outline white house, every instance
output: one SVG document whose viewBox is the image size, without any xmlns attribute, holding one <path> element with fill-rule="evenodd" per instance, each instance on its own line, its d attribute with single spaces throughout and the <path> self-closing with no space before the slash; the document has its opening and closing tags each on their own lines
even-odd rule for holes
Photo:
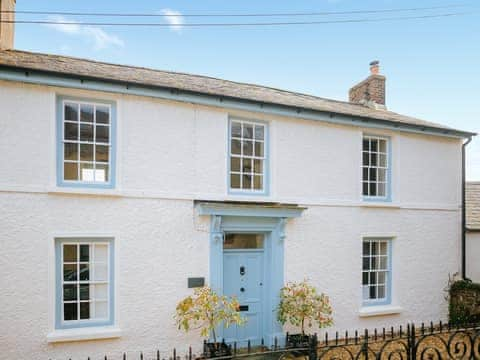
<svg viewBox="0 0 480 360">
<path fill-rule="evenodd" d="M 172 317 L 177 302 L 204 282 L 223 294 L 238 295 L 248 326 L 221 334 L 230 341 L 270 341 L 284 331 L 275 319 L 279 290 L 286 281 L 307 279 L 330 297 L 334 308 L 334 331 L 446 319 L 447 305 L 443 294 L 449 275 L 460 271 L 461 260 L 462 143 L 474 134 L 387 111 L 385 105 L 385 80 L 373 62 L 370 76 L 350 91 L 350 101 L 337 101 L 266 87 L 180 73 L 176 73 L 14 50 L 11 23 L 2 23 L 0 29 L 0 239 L 2 246 L 0 288 L 0 346 L 2 358 L 83 359 L 128 351 L 150 351 L 201 345 L 201 338 L 195 332 L 185 335 L 177 330 Z M 3 9 L 14 6 L 14 0 L 1 0 Z"/>
<path fill-rule="evenodd" d="M 466 185 L 466 258 L 466 277 L 475 282 L 480 283 L 480 203 L 480 182 L 468 182 Z"/>
</svg>

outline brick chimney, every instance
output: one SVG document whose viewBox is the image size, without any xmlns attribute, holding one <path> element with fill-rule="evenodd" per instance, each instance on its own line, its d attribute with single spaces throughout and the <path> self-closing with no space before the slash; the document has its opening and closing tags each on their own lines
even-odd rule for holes
<svg viewBox="0 0 480 360">
<path fill-rule="evenodd" d="M 386 109 L 385 100 L 385 84 L 386 80 L 385 76 L 379 74 L 380 70 L 379 65 L 379 61 L 372 61 L 370 64 L 370 75 L 366 79 L 355 85 L 349 90 L 349 101 L 353 103 L 357 103 L 376 109 Z"/>
<path fill-rule="evenodd" d="M 15 15 L 13 11 L 15 11 L 16 0 L 0 0 L 0 50 L 9 49 L 14 49 L 14 23 Z"/>
</svg>

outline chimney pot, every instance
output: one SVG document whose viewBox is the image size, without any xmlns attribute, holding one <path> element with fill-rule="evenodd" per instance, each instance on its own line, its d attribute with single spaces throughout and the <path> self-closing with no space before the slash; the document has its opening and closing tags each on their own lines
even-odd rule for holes
<svg viewBox="0 0 480 360">
<path fill-rule="evenodd" d="M 16 0 L 0 0 L 0 50 L 7 49 L 14 49 L 14 30 L 15 26 L 14 22 L 15 18 L 15 10 Z"/>
<path fill-rule="evenodd" d="M 372 75 L 378 75 L 379 73 L 380 68 L 379 65 L 379 61 L 377 60 L 370 62 L 370 71 Z"/>
</svg>

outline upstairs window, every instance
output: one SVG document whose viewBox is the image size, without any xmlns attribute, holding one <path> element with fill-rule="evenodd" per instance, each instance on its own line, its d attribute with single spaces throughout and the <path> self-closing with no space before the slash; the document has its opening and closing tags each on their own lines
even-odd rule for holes
<svg viewBox="0 0 480 360">
<path fill-rule="evenodd" d="M 390 303 L 391 285 L 391 239 L 363 239 L 362 271 L 362 278 L 363 300 L 364 305 L 378 305 Z"/>
<path fill-rule="evenodd" d="M 60 103 L 60 114 L 59 135 L 60 139 L 59 150 L 59 185 L 72 186 L 113 187 L 114 165 L 114 156 L 113 141 L 114 133 L 113 104 L 78 101 L 62 99 Z"/>
<path fill-rule="evenodd" d="M 265 123 L 239 120 L 231 120 L 229 131 L 230 150 L 229 159 L 229 187 L 232 192 L 251 192 L 266 193 L 266 137 L 267 127 Z"/>
<path fill-rule="evenodd" d="M 389 171 L 389 141 L 387 138 L 375 136 L 365 136 L 363 137 L 362 156 L 362 192 L 364 197 L 375 199 L 389 199 L 389 184 L 390 180 Z"/>
</svg>

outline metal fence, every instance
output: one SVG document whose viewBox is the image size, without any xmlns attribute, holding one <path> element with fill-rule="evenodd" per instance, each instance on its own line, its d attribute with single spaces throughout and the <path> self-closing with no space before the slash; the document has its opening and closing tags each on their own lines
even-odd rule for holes
<svg viewBox="0 0 480 360">
<path fill-rule="evenodd" d="M 276 338 L 273 345 L 268 347 L 262 343 L 256 346 L 248 342 L 242 346 L 236 343 L 225 345 L 231 353 L 215 357 L 216 360 L 253 359 L 278 360 L 302 359 L 315 360 L 437 360 L 451 359 L 455 360 L 472 359 L 480 360 L 480 324 L 472 324 L 461 326 L 454 326 L 440 322 L 436 324 L 420 325 L 409 324 L 405 327 L 375 329 L 371 331 L 367 330 L 341 333 L 336 332 L 332 338 L 327 332 L 321 339 L 316 335 L 311 336 L 308 342 L 297 346 L 280 345 Z M 123 353 L 120 357 L 104 356 L 102 360 L 194 360 L 208 357 L 205 343 L 203 354 L 194 354 L 191 347 L 187 351 L 181 352 L 174 349 L 170 353 L 157 351 L 153 354 L 146 355 L 142 353 L 130 354 Z"/>
</svg>

